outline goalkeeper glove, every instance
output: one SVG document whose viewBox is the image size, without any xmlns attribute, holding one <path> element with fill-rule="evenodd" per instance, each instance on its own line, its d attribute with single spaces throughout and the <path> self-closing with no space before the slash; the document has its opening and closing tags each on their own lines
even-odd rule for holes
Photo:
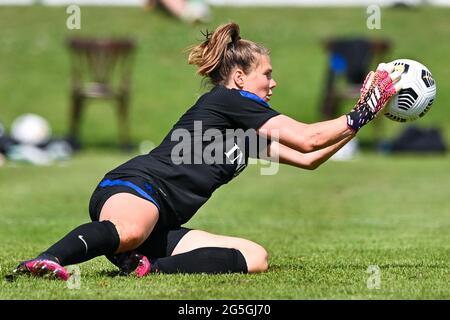
<svg viewBox="0 0 450 320">
<path fill-rule="evenodd" d="M 380 111 L 386 104 L 390 97 L 392 97 L 397 92 L 397 88 L 394 86 L 393 79 L 398 80 L 399 75 L 396 73 L 389 74 L 386 70 L 378 70 L 375 72 L 371 71 L 367 76 L 360 91 L 361 95 L 356 105 L 347 115 L 347 126 L 356 132 L 363 126 L 375 118 Z"/>
</svg>

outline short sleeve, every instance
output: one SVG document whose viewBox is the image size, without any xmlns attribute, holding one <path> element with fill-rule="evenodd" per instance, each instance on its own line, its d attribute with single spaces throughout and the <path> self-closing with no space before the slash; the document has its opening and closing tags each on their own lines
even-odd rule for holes
<svg viewBox="0 0 450 320">
<path fill-rule="evenodd" d="M 230 92 L 229 98 L 223 110 L 225 114 L 229 119 L 230 122 L 235 124 L 239 128 L 246 130 L 251 128 L 257 130 L 269 119 L 280 114 L 280 113 L 273 109 L 262 99 L 253 93 L 231 89 Z"/>
</svg>

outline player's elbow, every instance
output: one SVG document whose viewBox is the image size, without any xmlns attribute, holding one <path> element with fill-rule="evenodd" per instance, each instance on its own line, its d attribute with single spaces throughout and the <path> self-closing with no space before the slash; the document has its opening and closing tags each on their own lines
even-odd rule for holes
<svg viewBox="0 0 450 320">
<path fill-rule="evenodd" d="M 304 154 L 299 158 L 298 162 L 301 163 L 301 167 L 304 169 L 309 170 L 315 170 L 323 163 L 325 159 L 316 155 L 317 154 L 312 153 L 310 154 Z"/>
<path fill-rule="evenodd" d="M 309 165 L 311 166 L 307 166 L 303 168 L 310 171 L 312 171 L 317 169 L 317 166 Z"/>
<path fill-rule="evenodd" d="M 304 137 L 299 137 L 299 139 L 297 141 L 297 150 L 303 153 L 309 153 L 314 151 L 317 150 L 317 142 L 313 139 L 312 138 L 303 136 Z"/>
<path fill-rule="evenodd" d="M 303 169 L 309 170 L 312 171 L 317 169 L 321 164 L 320 162 L 316 161 L 310 161 L 306 163 L 305 163 L 303 167 Z"/>
<path fill-rule="evenodd" d="M 324 143 L 324 142 L 320 134 L 314 131 L 308 130 L 307 130 L 304 135 L 300 136 L 298 139 L 297 143 L 299 147 L 299 151 L 303 153 L 309 153 L 317 150 L 322 148 Z"/>
</svg>

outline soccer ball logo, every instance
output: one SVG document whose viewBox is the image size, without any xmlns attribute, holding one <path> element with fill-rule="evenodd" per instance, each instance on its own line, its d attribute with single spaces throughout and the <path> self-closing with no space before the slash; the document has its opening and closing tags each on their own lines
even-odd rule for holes
<svg viewBox="0 0 450 320">
<path fill-rule="evenodd" d="M 436 94 L 436 85 L 431 73 L 426 67 L 417 61 L 406 59 L 399 59 L 392 62 L 395 66 L 396 70 L 402 71 L 400 82 L 402 89 L 392 98 L 385 111 L 385 116 L 394 121 L 402 122 L 413 121 L 425 115 L 431 107 L 434 101 Z"/>
</svg>

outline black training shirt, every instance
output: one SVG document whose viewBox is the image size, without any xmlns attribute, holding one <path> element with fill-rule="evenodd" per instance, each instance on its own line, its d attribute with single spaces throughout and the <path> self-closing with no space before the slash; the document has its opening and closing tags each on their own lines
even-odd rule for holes
<svg viewBox="0 0 450 320">
<path fill-rule="evenodd" d="M 168 220 L 180 225 L 188 221 L 195 213 L 211 196 L 214 191 L 222 185 L 227 183 L 245 168 L 249 155 L 253 156 L 256 131 L 269 119 L 279 114 L 262 99 L 251 93 L 234 89 L 228 89 L 222 86 L 216 86 L 209 92 L 201 96 L 195 104 L 180 118 L 160 144 L 148 154 L 135 157 L 110 172 L 130 176 L 138 176 L 155 181 L 162 199 L 172 212 L 160 213 L 169 215 Z"/>
</svg>

